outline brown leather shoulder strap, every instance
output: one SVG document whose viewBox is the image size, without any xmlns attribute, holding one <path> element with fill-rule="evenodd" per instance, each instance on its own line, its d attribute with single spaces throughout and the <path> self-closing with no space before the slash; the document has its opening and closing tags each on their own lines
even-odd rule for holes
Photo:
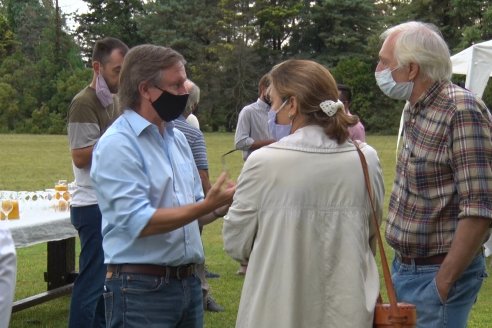
<svg viewBox="0 0 492 328">
<path fill-rule="evenodd" d="M 356 141 L 353 142 L 357 150 L 362 166 L 364 174 L 366 188 L 368 192 L 370 200 L 372 211 L 372 222 L 375 226 L 376 234 L 378 243 L 378 247 L 380 251 L 381 263 L 386 287 L 390 303 L 390 310 L 393 315 L 397 316 L 399 312 L 397 305 L 396 295 L 392 281 L 390 272 L 387 260 L 384 249 L 381 235 L 378 223 L 376 217 L 376 212 L 372 193 L 372 189 L 368 170 L 368 166 L 365 157 Z"/>
</svg>

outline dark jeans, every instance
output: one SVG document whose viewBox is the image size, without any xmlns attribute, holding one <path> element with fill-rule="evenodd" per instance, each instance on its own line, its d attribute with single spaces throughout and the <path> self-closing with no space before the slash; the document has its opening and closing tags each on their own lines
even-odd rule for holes
<svg viewBox="0 0 492 328">
<path fill-rule="evenodd" d="M 195 276 L 181 279 L 161 277 L 141 274 L 119 273 L 113 273 L 111 278 L 106 279 L 104 296 L 106 312 L 107 328 L 114 328 L 124 327 L 129 328 L 203 328 L 203 310 L 202 293 L 199 279 Z"/>
<path fill-rule="evenodd" d="M 103 292 L 106 269 L 104 262 L 104 255 L 102 247 L 101 222 L 101 213 L 97 204 L 83 207 L 71 207 L 71 222 L 77 230 L 80 239 L 81 249 L 79 260 L 79 274 L 75 281 L 70 305 L 69 328 L 86 327 L 105 327 L 104 305 Z"/>
</svg>

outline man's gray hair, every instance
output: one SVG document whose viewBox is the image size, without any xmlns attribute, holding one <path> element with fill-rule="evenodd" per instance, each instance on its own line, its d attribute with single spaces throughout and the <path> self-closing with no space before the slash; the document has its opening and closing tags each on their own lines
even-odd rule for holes
<svg viewBox="0 0 492 328">
<path fill-rule="evenodd" d="M 399 66 L 405 66 L 410 63 L 414 63 L 418 64 L 423 75 L 427 77 L 432 81 L 450 81 L 452 74 L 452 66 L 449 49 L 438 28 L 432 24 L 414 21 L 410 21 L 390 28 L 381 34 L 381 39 L 385 40 L 387 37 L 395 35 L 394 56 Z"/>
<path fill-rule="evenodd" d="M 189 94 L 185 110 L 184 109 L 183 116 L 185 117 L 189 116 L 193 111 L 196 105 L 199 103 L 200 99 L 200 90 L 198 86 L 193 82 L 191 80 L 187 80 L 187 83 L 189 83 L 189 87 L 188 92 Z"/>
<path fill-rule="evenodd" d="M 140 100 L 139 85 L 143 82 L 148 82 L 156 87 L 161 83 L 163 71 L 171 67 L 180 62 L 186 64 L 185 60 L 181 54 L 170 48 L 148 44 L 144 44 L 131 48 L 125 57 L 120 75 L 120 82 L 118 95 L 122 109 L 130 108 L 134 110 L 140 105 Z"/>
</svg>

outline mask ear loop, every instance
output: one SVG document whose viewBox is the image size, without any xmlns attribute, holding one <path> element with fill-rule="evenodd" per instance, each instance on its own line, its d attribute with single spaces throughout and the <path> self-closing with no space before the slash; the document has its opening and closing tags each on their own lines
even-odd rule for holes
<svg viewBox="0 0 492 328">
<path fill-rule="evenodd" d="M 402 134 L 404 137 L 404 118 L 405 110 L 407 107 L 406 105 L 403 110 L 401 115 L 399 129 L 397 139 L 397 143 L 395 152 L 396 162 L 398 161 L 399 145 Z"/>
<path fill-rule="evenodd" d="M 276 115 L 283 110 L 283 109 L 289 100 L 290 99 L 286 99 L 277 110 L 274 110 L 275 115 Z"/>
</svg>

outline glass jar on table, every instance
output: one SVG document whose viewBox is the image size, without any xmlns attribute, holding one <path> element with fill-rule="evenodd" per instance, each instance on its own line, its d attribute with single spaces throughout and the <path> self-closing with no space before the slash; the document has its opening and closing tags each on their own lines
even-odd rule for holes
<svg viewBox="0 0 492 328">
<path fill-rule="evenodd" d="M 71 197 L 69 192 L 68 189 L 68 185 L 67 180 L 59 180 L 55 185 L 55 195 L 54 197 L 56 201 L 55 206 L 55 210 L 60 211 L 67 211 L 69 208 L 69 202 Z"/>
</svg>

